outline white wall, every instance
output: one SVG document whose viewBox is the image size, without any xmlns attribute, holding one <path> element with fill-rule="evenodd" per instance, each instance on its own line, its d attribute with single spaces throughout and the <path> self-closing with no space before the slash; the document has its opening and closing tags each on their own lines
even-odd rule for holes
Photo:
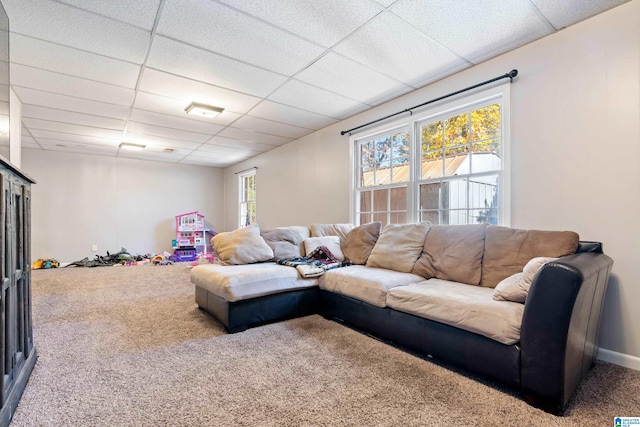
<svg viewBox="0 0 640 427">
<path fill-rule="evenodd" d="M 511 226 L 520 228 L 565 229 L 577 231 L 583 239 L 603 241 L 605 250 L 615 261 L 612 278 L 607 292 L 600 345 L 619 362 L 640 369 L 640 310 L 636 307 L 640 297 L 640 278 L 638 242 L 640 234 L 640 58 L 640 0 L 634 0 L 603 14 L 433 84 L 252 159 L 225 170 L 225 230 L 234 229 L 237 223 L 237 182 L 234 172 L 257 165 L 257 196 L 258 222 L 263 227 L 321 222 L 348 222 L 351 179 L 349 139 L 338 132 L 516 69 L 521 73 L 511 88 L 511 153 L 512 157 Z"/>
<path fill-rule="evenodd" d="M 22 156 L 23 171 L 38 182 L 32 188 L 32 259 L 52 257 L 62 262 L 69 262 L 96 255 L 117 252 L 123 247 L 133 254 L 143 254 L 151 252 L 171 251 L 171 240 L 175 238 L 175 215 L 198 210 L 205 218 L 206 223 L 214 229 L 223 228 L 223 208 L 221 202 L 223 191 L 223 169 L 127 159 L 24 149 Z M 98 253 L 90 252 L 93 244 L 98 244 Z"/>
</svg>

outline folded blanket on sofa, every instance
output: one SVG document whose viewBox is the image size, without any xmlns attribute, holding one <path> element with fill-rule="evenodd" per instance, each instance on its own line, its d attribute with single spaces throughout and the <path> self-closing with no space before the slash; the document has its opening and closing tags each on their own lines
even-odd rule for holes
<svg viewBox="0 0 640 427">
<path fill-rule="evenodd" d="M 349 261 L 342 262 L 336 259 L 329 249 L 325 246 L 319 246 L 306 257 L 298 257 L 286 258 L 277 260 L 278 264 L 294 267 L 297 269 L 301 276 L 306 278 L 322 276 L 325 271 L 335 268 L 351 265 Z"/>
</svg>

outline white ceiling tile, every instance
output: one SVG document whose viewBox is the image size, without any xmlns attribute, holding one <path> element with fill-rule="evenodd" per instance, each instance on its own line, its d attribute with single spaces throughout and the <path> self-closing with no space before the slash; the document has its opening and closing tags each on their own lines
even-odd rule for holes
<svg viewBox="0 0 640 427">
<path fill-rule="evenodd" d="M 111 0 L 107 1 L 101 0 L 59 0 L 59 1 L 105 16 L 137 26 L 148 30 L 152 30 L 155 18 L 157 13 L 160 0 Z"/>
<path fill-rule="evenodd" d="M 184 118 L 180 118 L 173 116 L 151 112 L 134 109 L 131 116 L 131 121 L 177 129 L 202 133 L 210 135 L 214 134 L 223 129 L 223 126 L 212 123 L 208 123 L 200 120 L 190 119 L 191 115 L 184 114 Z"/>
<path fill-rule="evenodd" d="M 166 97 L 145 92 L 138 92 L 134 105 L 139 110 L 149 111 L 172 116 L 182 118 L 186 115 L 185 109 L 191 101 L 188 101 Z M 190 119 L 208 124 L 211 123 L 223 126 L 229 124 L 242 115 L 231 112 L 225 109 L 220 115 L 214 118 L 210 119 L 197 116 L 189 116 L 194 118 Z"/>
<path fill-rule="evenodd" d="M 597 1 L 569 0 L 560 1 L 554 0 L 531 0 L 551 24 L 558 30 L 565 27 L 627 2 L 629 0 L 601 0 Z"/>
<path fill-rule="evenodd" d="M 109 152 L 115 154 L 118 148 L 118 144 L 94 144 L 88 143 L 84 141 L 73 141 L 43 138 L 39 138 L 38 141 L 40 145 L 44 148 L 52 147 L 55 146 L 63 148 L 73 148 L 91 150 L 98 150 L 104 152 Z"/>
<path fill-rule="evenodd" d="M 383 100 L 396 97 L 413 89 L 412 87 L 375 71 L 363 65 L 334 52 L 330 52 L 318 61 L 294 77 L 297 79 L 345 96 L 363 103 L 372 105 Z"/>
<path fill-rule="evenodd" d="M 11 64 L 11 79 L 12 86 L 17 86 L 40 90 L 65 95 L 113 104 L 124 105 L 131 105 L 134 97 L 134 90 L 97 82 L 44 70 L 24 66 L 16 64 Z"/>
<path fill-rule="evenodd" d="M 277 146 L 282 145 L 288 142 L 292 141 L 292 139 L 279 136 L 266 134 L 262 133 L 234 127 L 227 127 L 220 132 L 217 136 L 237 139 L 245 141 L 255 142 L 268 145 Z"/>
<path fill-rule="evenodd" d="M 427 3 L 420 0 L 405 0 L 394 5 L 392 11 L 399 16 L 436 40 L 473 63 L 477 63 L 549 34 L 553 32 L 536 12 L 529 0 L 514 0 L 508 1 L 496 0 L 453 2 L 446 0 L 432 0 Z"/>
<path fill-rule="evenodd" d="M 313 130 L 290 125 L 250 116 L 244 116 L 234 122 L 233 126 L 255 131 L 296 139 L 313 132 Z"/>
<path fill-rule="evenodd" d="M 250 115 L 253 116 L 307 128 L 317 130 L 337 122 L 339 120 L 325 116 L 306 111 L 271 101 L 265 100 L 250 111 Z"/>
<path fill-rule="evenodd" d="M 38 144 L 34 142 L 28 141 L 24 141 L 23 139 L 22 144 L 22 148 L 35 149 L 42 150 L 42 147 Z"/>
<path fill-rule="evenodd" d="M 138 133 L 128 130 L 126 136 L 122 141 L 136 143 L 145 145 L 149 147 L 155 146 L 171 148 L 192 150 L 197 148 L 203 143 L 177 139 L 161 136 Z"/>
<path fill-rule="evenodd" d="M 242 148 L 247 149 L 253 152 L 259 153 L 268 151 L 274 148 L 274 145 L 265 144 L 254 142 L 218 136 L 215 136 L 205 143 L 198 149 L 203 151 L 207 151 L 207 147 L 212 146 L 219 146 L 235 148 Z"/>
<path fill-rule="evenodd" d="M 107 137 L 100 137 L 77 134 L 73 134 L 47 130 L 36 129 L 32 129 L 31 133 L 38 141 L 45 140 L 52 140 L 64 143 L 73 143 L 97 145 L 116 147 L 120 144 L 122 135 L 120 132 L 117 136 Z"/>
<path fill-rule="evenodd" d="M 225 6 L 211 1 L 193 0 L 167 0 L 158 27 L 158 33 L 236 59 L 290 76 L 305 66 L 322 53 L 324 49 L 317 45 Z"/>
<path fill-rule="evenodd" d="M 387 7 L 391 5 L 398 0 L 373 0 L 377 3 L 385 7 Z"/>
<path fill-rule="evenodd" d="M 58 122 L 75 124 L 122 131 L 126 121 L 122 120 L 93 115 L 67 111 L 26 104 L 22 106 L 22 118 L 32 118 Z"/>
<path fill-rule="evenodd" d="M 266 96 L 287 80 L 286 76 L 256 67 L 213 53 L 160 36 L 154 39 L 147 66 L 214 85 L 261 97 Z"/>
<path fill-rule="evenodd" d="M 346 2 L 342 0 L 283 0 L 268 2 L 257 0 L 222 0 L 223 2 L 305 38 L 326 47 L 333 45 L 380 12 L 383 8 L 379 5 L 368 0 L 350 0 Z"/>
<path fill-rule="evenodd" d="M 252 157 L 252 153 L 245 152 L 237 149 L 235 152 L 219 153 L 213 153 L 198 151 L 192 153 L 184 158 L 180 163 L 192 163 L 196 164 L 201 163 L 205 163 L 213 166 L 222 167 L 242 161 Z"/>
<path fill-rule="evenodd" d="M 183 100 L 183 109 L 193 101 L 224 108 L 236 113 L 244 113 L 258 103 L 260 99 L 255 97 L 199 82 L 185 78 L 150 69 L 145 69 L 140 85 L 140 90 L 151 93 L 171 98 Z"/>
<path fill-rule="evenodd" d="M 94 54 L 32 38 L 14 34 L 11 38 L 11 61 L 17 64 L 26 65 L 73 76 L 134 89 L 141 67 L 131 63 Z"/>
<path fill-rule="evenodd" d="M 46 130 L 64 133 L 79 135 L 93 136 L 103 138 L 112 138 L 114 139 L 122 137 L 122 131 L 98 128 L 87 126 L 49 121 L 24 117 L 22 120 L 25 125 L 32 131 L 37 129 L 42 130 Z"/>
<path fill-rule="evenodd" d="M 43 145 L 43 149 L 49 151 L 55 151 L 72 153 L 85 154 L 107 156 L 114 157 L 117 153 L 117 148 L 94 146 L 89 147 L 89 146 L 82 147 L 74 146 L 66 146 L 62 144 L 57 144 L 53 145 Z"/>
<path fill-rule="evenodd" d="M 188 158 L 188 157 L 179 161 L 178 163 L 186 165 L 199 166 L 211 167 L 222 168 L 229 166 L 236 162 L 230 162 L 214 161 L 209 159 L 199 158 Z"/>
<path fill-rule="evenodd" d="M 269 97 L 271 100 L 285 104 L 305 110 L 314 112 L 335 118 L 343 118 L 352 115 L 356 110 L 367 107 L 366 105 L 356 101 L 295 80 L 290 80 Z"/>
<path fill-rule="evenodd" d="M 37 146 L 37 142 L 33 137 L 23 134 L 21 136 L 21 141 L 24 145 L 25 143 L 32 144 L 36 144 Z"/>
<path fill-rule="evenodd" d="M 360 30 L 347 40 L 334 49 L 345 56 L 407 84 L 416 87 L 422 82 L 430 79 L 434 80 L 447 74 L 454 70 L 458 70 L 469 65 L 466 61 L 434 42 L 425 35 L 393 14 L 385 12 L 373 20 L 364 28 Z"/>
<path fill-rule="evenodd" d="M 140 134 L 152 136 L 156 136 L 202 143 L 209 139 L 211 135 L 174 129 L 162 126 L 153 125 L 130 121 L 127 126 L 127 137 L 129 132 L 137 134 Z"/>
<path fill-rule="evenodd" d="M 175 155 L 171 153 L 154 152 L 145 150 L 141 151 L 119 150 L 117 155 L 119 157 L 135 159 L 152 161 L 156 161 L 172 163 L 176 163 L 183 159 L 185 155 Z"/>
<path fill-rule="evenodd" d="M 39 105 L 44 107 L 55 108 L 68 111 L 83 112 L 106 117 L 125 119 L 128 117 L 130 110 L 129 106 L 111 104 L 47 92 L 21 87 L 13 87 L 16 94 L 23 104 Z"/>
<path fill-rule="evenodd" d="M 143 64 L 150 38 L 150 32 L 124 23 L 103 17 L 60 3 L 47 0 L 3 0 L 3 4 L 10 18 L 12 32 L 29 35 L 33 37 L 119 59 L 125 60 L 139 64 Z"/>
</svg>

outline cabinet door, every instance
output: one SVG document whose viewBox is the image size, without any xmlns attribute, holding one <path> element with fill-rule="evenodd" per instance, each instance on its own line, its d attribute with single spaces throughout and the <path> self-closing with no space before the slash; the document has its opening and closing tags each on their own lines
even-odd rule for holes
<svg viewBox="0 0 640 427">
<path fill-rule="evenodd" d="M 15 335 L 12 327 L 14 314 L 12 307 L 13 293 L 12 278 L 14 252 L 13 243 L 13 223 L 12 219 L 13 213 L 12 205 L 11 184 L 6 174 L 2 174 L 1 185 L 1 189 L 2 199 L 0 203 L 0 227 L 3 227 L 2 234 L 2 262 L 0 262 L 2 271 L 2 288 L 0 296 L 1 316 L 1 331 L 2 335 L 1 344 L 1 358 L 2 404 L 6 402 L 14 380 L 13 359 L 13 354 Z"/>
<path fill-rule="evenodd" d="M 12 247 L 13 253 L 13 278 L 11 286 L 13 287 L 12 298 L 12 308 L 13 316 L 11 319 L 13 326 L 12 331 L 14 335 L 12 344 L 13 348 L 13 368 L 14 372 L 19 372 L 24 361 L 25 355 L 24 335 L 26 331 L 25 318 L 25 307 L 24 303 L 25 297 L 25 246 L 24 248 L 25 239 L 24 196 L 23 198 L 24 185 L 18 180 L 12 181 L 12 217 L 14 230 Z"/>
</svg>

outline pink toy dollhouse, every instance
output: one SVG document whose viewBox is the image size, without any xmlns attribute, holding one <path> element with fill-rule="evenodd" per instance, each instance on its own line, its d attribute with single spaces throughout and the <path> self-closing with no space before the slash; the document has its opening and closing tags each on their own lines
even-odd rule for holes
<svg viewBox="0 0 640 427">
<path fill-rule="evenodd" d="M 180 249 L 193 248 L 194 252 L 194 260 L 196 254 L 207 254 L 212 252 L 210 240 L 214 234 L 209 228 L 205 227 L 204 220 L 204 216 L 195 211 L 175 216 L 176 222 L 176 238 L 173 242 L 173 248 Z"/>
</svg>

